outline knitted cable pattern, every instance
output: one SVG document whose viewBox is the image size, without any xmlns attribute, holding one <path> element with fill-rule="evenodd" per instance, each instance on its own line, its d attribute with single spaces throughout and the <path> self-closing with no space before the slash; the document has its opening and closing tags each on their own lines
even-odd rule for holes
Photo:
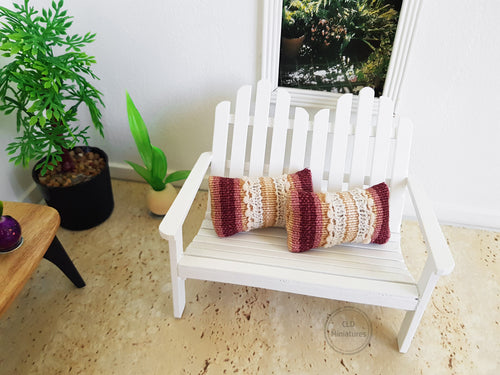
<svg viewBox="0 0 500 375">
<path fill-rule="evenodd" d="M 313 192 L 311 173 L 309 169 L 304 170 L 291 174 L 287 174 L 275 177 L 267 177 L 251 178 L 247 177 L 233 178 L 214 176 L 209 176 L 209 184 L 211 204 L 211 213 L 213 225 L 216 233 L 219 237 L 226 237 L 240 232 L 249 231 L 254 229 L 274 226 L 285 227 L 286 223 L 286 213 L 289 191 L 292 190 Z"/>
<path fill-rule="evenodd" d="M 390 238 L 389 221 L 389 189 L 385 183 L 380 183 L 364 190 L 360 189 L 354 189 L 349 191 L 320 193 L 307 192 L 290 189 L 287 208 L 287 221 L 286 226 L 288 234 L 288 249 L 293 252 L 300 252 L 319 247 L 330 247 L 342 243 L 352 242 L 361 243 L 373 243 L 382 244 L 387 242 Z"/>
</svg>

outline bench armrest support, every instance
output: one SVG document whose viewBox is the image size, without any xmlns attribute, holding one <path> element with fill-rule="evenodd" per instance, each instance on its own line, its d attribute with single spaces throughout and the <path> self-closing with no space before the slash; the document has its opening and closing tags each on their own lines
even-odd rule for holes
<svg viewBox="0 0 500 375">
<path fill-rule="evenodd" d="M 432 260 L 434 271 L 437 275 L 446 275 L 452 272 L 455 263 L 448 245 L 440 227 L 429 199 L 420 183 L 413 175 L 408 178 L 408 189 L 417 217 L 419 224 L 427 246 L 429 256 L 429 260 Z"/>
</svg>

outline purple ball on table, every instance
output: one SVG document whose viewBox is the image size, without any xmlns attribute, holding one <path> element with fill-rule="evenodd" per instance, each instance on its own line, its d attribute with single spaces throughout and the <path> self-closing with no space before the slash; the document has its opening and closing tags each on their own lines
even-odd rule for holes
<svg viewBox="0 0 500 375">
<path fill-rule="evenodd" d="M 10 216 L 6 215 L 0 217 L 0 252 L 9 251 L 16 247 L 20 242 L 21 238 L 21 228 L 18 222 Z"/>
</svg>

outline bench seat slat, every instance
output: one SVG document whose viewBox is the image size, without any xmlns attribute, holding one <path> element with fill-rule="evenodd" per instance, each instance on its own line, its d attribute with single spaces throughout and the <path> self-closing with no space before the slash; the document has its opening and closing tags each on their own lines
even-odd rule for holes
<svg viewBox="0 0 500 375">
<path fill-rule="evenodd" d="M 198 236 L 195 240 L 201 244 L 206 243 L 219 244 L 233 246 L 253 246 L 271 251 L 277 248 L 281 256 L 283 256 L 281 253 L 285 250 L 291 254 L 295 254 L 288 251 L 285 237 L 269 235 L 270 231 L 263 230 L 247 233 L 242 233 L 235 235 L 231 238 L 219 239 L 212 231 L 205 229 L 201 229 Z M 311 254 L 333 254 L 349 256 L 349 255 L 362 256 L 371 259 L 378 259 L 404 262 L 402 255 L 395 251 L 390 251 L 376 250 L 375 246 L 371 248 L 360 248 L 347 244 L 343 244 L 328 248 L 316 248 L 300 254 L 304 259 Z"/>
<path fill-rule="evenodd" d="M 379 280 L 409 283 L 415 283 L 407 268 L 400 252 L 390 251 L 372 251 L 368 249 L 349 247 L 341 245 L 326 249 L 314 249 L 300 254 L 288 252 L 286 238 L 286 230 L 279 228 L 268 228 L 245 233 L 241 233 L 225 238 L 219 238 L 210 226 L 210 222 L 206 221 L 193 241 L 186 250 L 185 255 L 268 265 L 277 265 L 281 267 L 305 270 Z"/>
<path fill-rule="evenodd" d="M 368 254 L 378 257 L 380 252 L 389 253 L 395 253 L 394 258 L 403 259 L 401 254 L 400 243 L 400 235 L 397 233 L 391 233 L 391 240 L 387 243 L 382 245 L 374 244 L 347 243 L 342 245 L 342 246 L 354 249 L 362 249 L 366 250 Z M 286 246 L 287 233 L 284 228 L 263 228 L 247 233 L 249 234 L 256 233 L 260 234 L 253 240 L 265 243 L 269 241 L 284 243 Z M 205 219 L 202 224 L 200 231 L 208 231 L 205 233 L 210 233 L 215 237 L 217 237 L 213 228 L 213 225 L 210 219 Z M 322 251 L 326 251 L 330 252 L 333 248 L 335 252 L 339 247 L 337 246 L 332 248 L 320 248 L 315 250 Z M 242 233 L 233 238 L 236 238 L 246 234 Z M 227 237 L 226 240 L 229 240 L 233 237 Z"/>
</svg>

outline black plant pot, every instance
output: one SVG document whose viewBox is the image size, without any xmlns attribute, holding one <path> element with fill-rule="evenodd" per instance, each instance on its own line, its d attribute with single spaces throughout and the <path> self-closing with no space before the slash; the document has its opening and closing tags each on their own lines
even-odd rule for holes
<svg viewBox="0 0 500 375">
<path fill-rule="evenodd" d="M 105 159 L 106 165 L 104 170 L 98 175 L 87 181 L 68 187 L 49 187 L 44 185 L 39 182 L 38 169 L 33 168 L 32 175 L 33 179 L 48 205 L 56 209 L 60 213 L 62 227 L 71 230 L 82 230 L 94 227 L 105 221 L 111 214 L 114 208 L 114 204 L 107 153 L 95 147 L 77 146 L 86 152 L 91 151 L 100 155 Z"/>
</svg>

